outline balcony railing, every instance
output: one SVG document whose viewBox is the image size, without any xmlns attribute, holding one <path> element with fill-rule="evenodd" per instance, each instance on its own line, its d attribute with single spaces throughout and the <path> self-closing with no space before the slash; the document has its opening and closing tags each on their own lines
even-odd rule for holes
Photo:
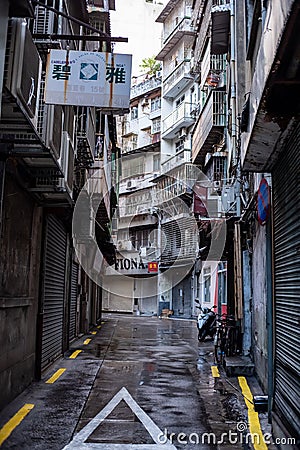
<svg viewBox="0 0 300 450">
<path fill-rule="evenodd" d="M 202 83 L 205 83 L 209 74 L 212 72 L 218 74 L 219 74 L 225 70 L 226 66 L 226 56 L 222 54 L 223 55 L 213 55 L 210 53 L 209 48 L 208 48 L 201 63 L 201 75 Z"/>
<path fill-rule="evenodd" d="M 140 214 L 147 214 L 153 205 L 153 192 L 154 188 L 153 187 L 130 195 L 125 199 L 120 197 L 120 205 L 118 210 L 120 217 L 124 217 L 133 216 Z"/>
<path fill-rule="evenodd" d="M 191 42 L 194 38 L 196 34 L 195 28 L 191 25 L 191 19 L 185 17 L 183 18 L 179 18 L 179 22 L 171 29 L 165 32 L 162 36 L 162 47 L 159 53 L 155 58 L 159 60 L 163 60 L 164 58 L 179 41 L 183 37 Z"/>
<path fill-rule="evenodd" d="M 199 175 L 199 170 L 197 166 L 193 164 L 186 163 L 169 171 L 169 172 L 157 182 L 156 199 L 156 204 L 161 204 L 168 201 L 183 195 L 192 193 L 192 188 L 194 184 L 197 180 Z"/>
<path fill-rule="evenodd" d="M 170 138 L 175 138 L 176 134 L 182 126 L 183 127 L 188 126 L 192 124 L 195 120 L 191 113 L 195 109 L 195 105 L 191 103 L 183 102 L 165 119 L 163 120 L 162 125 L 162 137 L 172 139 Z"/>
<path fill-rule="evenodd" d="M 138 96 L 142 95 L 152 90 L 161 86 L 161 79 L 157 78 L 151 78 L 143 82 L 136 85 L 131 88 L 130 98 L 134 98 Z"/>
<path fill-rule="evenodd" d="M 168 39 L 178 31 L 183 32 L 188 31 L 186 32 L 191 32 L 195 31 L 191 24 L 191 18 L 186 16 L 182 18 L 178 18 L 178 20 L 177 24 L 170 29 L 166 31 L 163 35 L 163 44 L 165 44 Z"/>
<path fill-rule="evenodd" d="M 164 162 L 162 163 L 161 170 L 163 174 L 180 165 L 184 163 L 189 163 L 191 160 L 191 150 L 187 149 L 183 149 Z"/>
<path fill-rule="evenodd" d="M 187 81 L 194 79 L 190 73 L 190 60 L 185 60 L 179 64 L 171 74 L 167 76 L 163 83 L 163 96 L 172 96 L 173 90 L 178 94 L 178 88 L 181 84 L 183 88 Z"/>
<path fill-rule="evenodd" d="M 230 1 L 230 0 L 212 0 L 212 6 L 220 6 L 225 5 L 231 2 Z"/>
<path fill-rule="evenodd" d="M 223 127 L 225 126 L 226 112 L 226 105 L 225 101 L 226 95 L 226 91 L 220 91 L 212 90 L 200 114 L 194 133 L 192 149 L 192 161 L 203 162 L 206 153 L 212 150 L 213 145 L 218 143 L 223 133 Z"/>
<path fill-rule="evenodd" d="M 122 155 L 124 153 L 128 153 L 135 150 L 136 148 L 137 150 L 137 142 L 130 142 L 128 143 L 122 147 L 121 151 Z"/>
</svg>

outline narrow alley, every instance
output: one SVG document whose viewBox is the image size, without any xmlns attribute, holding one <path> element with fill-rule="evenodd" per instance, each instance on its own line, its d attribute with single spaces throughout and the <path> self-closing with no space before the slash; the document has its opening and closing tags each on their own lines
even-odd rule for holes
<svg viewBox="0 0 300 450">
<path fill-rule="evenodd" d="M 247 410 L 236 379 L 232 378 L 230 384 L 221 378 L 216 380 L 212 374 L 213 357 L 211 340 L 198 344 L 196 323 L 190 320 L 177 320 L 109 314 L 88 336 L 84 336 L 48 371 L 40 382 L 34 383 L 2 411 L 0 418 L 1 428 L 24 404 L 32 405 L 32 409 L 20 424 L 3 443 L 2 449 L 30 449 L 50 450 L 96 448 L 139 448 L 144 450 L 152 448 L 171 449 L 216 448 L 222 433 L 236 432 L 238 426 L 246 422 Z M 243 448 L 235 433 L 235 444 L 226 443 L 228 448 Z M 84 428 L 86 436 L 77 441 L 73 438 Z M 66 369 L 58 378 L 52 377 L 58 370 Z M 92 444 L 104 444 L 94 448 Z M 119 443 L 120 447 L 108 446 Z"/>
<path fill-rule="evenodd" d="M 0 0 L 0 445 L 0 449 L 31 450 L 127 450 L 176 450 L 192 449 L 294 450 L 300 448 L 300 47 L 300 0 Z"/>
</svg>

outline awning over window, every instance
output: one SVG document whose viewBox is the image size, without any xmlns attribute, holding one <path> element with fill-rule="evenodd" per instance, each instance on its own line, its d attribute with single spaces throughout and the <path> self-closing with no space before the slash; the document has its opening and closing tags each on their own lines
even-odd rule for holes
<svg viewBox="0 0 300 450">
<path fill-rule="evenodd" d="M 212 12 L 212 28 L 211 51 L 212 54 L 223 54 L 228 52 L 229 37 L 230 25 L 230 12 L 227 8 L 227 10 L 216 11 Z"/>
</svg>

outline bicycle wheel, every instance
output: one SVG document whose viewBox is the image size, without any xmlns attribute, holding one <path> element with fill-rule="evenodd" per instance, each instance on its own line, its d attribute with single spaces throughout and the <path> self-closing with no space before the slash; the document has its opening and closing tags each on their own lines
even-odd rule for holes
<svg viewBox="0 0 300 450">
<path fill-rule="evenodd" d="M 227 331 L 226 338 L 226 343 L 225 352 L 226 356 L 233 356 L 237 354 L 237 335 L 236 331 L 237 331 L 235 327 L 229 327 Z"/>
<path fill-rule="evenodd" d="M 219 330 L 218 329 L 214 338 L 214 355 L 215 363 L 219 365 L 222 361 L 222 357 L 221 342 L 222 342 L 221 331 Z"/>
</svg>

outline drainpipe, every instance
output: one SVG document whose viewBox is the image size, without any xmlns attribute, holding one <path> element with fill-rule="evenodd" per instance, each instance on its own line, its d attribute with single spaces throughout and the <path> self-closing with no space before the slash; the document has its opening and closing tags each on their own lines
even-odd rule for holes
<svg viewBox="0 0 300 450">
<path fill-rule="evenodd" d="M 230 9 L 230 31 L 231 35 L 230 46 L 230 58 L 231 80 L 231 94 L 230 94 L 232 114 L 232 159 L 234 164 L 236 164 L 237 157 L 236 152 L 236 125 L 237 121 L 236 106 L 236 45 L 235 38 L 236 40 L 235 31 L 235 0 L 231 0 Z"/>
<path fill-rule="evenodd" d="M 232 131 L 231 135 L 232 141 L 232 150 L 231 155 L 232 165 L 236 166 L 236 183 L 235 192 L 237 211 L 237 216 L 240 217 L 241 213 L 241 209 L 240 188 L 241 188 L 239 179 L 241 174 L 240 165 L 237 155 L 237 102 L 236 85 L 237 81 L 236 72 L 236 4 L 235 0 L 231 0 L 230 7 L 230 31 L 231 35 L 230 44 L 230 64 L 231 84 L 230 101 L 232 113 Z"/>
</svg>

